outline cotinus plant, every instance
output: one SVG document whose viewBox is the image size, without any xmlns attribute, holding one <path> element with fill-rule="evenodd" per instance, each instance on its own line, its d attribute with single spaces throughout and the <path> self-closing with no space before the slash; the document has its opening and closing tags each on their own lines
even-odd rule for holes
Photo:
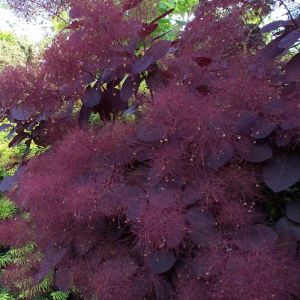
<svg viewBox="0 0 300 300">
<path fill-rule="evenodd" d="M 259 0 L 225 0 L 203 1 L 195 8 L 194 17 L 182 30 L 178 38 L 170 40 L 159 32 L 159 22 L 173 13 L 172 9 L 156 15 L 158 1 L 114 1 L 110 0 L 60 1 L 28 1 L 21 7 L 21 1 L 10 0 L 10 5 L 24 13 L 33 13 L 42 7 L 55 15 L 62 9 L 69 11 L 70 23 L 57 36 L 45 51 L 40 63 L 6 69 L 0 75 L 0 94 L 2 114 L 13 125 L 11 147 L 23 141 L 49 147 L 42 155 L 24 161 L 19 171 L 1 182 L 0 189 L 18 205 L 18 215 L 12 220 L 1 222 L 1 243 L 8 246 L 23 246 L 33 240 L 43 255 L 38 261 L 32 253 L 32 264 L 25 271 L 12 265 L 5 270 L 3 280 L 10 289 L 18 289 L 23 279 L 32 289 L 51 273 L 54 288 L 61 291 L 73 290 L 72 297 L 80 299 L 208 299 L 236 300 L 297 299 L 300 295 L 300 268 L 297 246 L 299 238 L 299 200 L 288 204 L 285 217 L 277 224 L 265 214 L 267 202 L 264 191 L 281 192 L 295 185 L 300 179 L 299 133 L 300 127 L 300 63 L 297 45 L 300 30 L 296 10 L 289 12 L 289 20 L 269 24 L 261 29 L 252 19 L 262 18 L 270 12 L 275 1 Z M 92 114 L 100 115 L 101 124 L 91 127 L 89 120 Z M 128 121 L 127 115 L 135 115 L 134 121 Z"/>
</svg>

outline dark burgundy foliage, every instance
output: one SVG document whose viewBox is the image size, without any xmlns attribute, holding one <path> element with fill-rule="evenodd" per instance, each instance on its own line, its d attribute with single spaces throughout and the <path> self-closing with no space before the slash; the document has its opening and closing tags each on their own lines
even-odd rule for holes
<svg viewBox="0 0 300 300">
<path fill-rule="evenodd" d="M 300 180 L 300 155 L 296 154 L 291 154 L 289 155 L 285 154 L 281 154 L 276 156 L 270 161 L 265 165 L 263 172 L 264 179 L 266 184 L 275 192 L 279 192 L 284 190 L 290 187 L 296 183 Z"/>
<path fill-rule="evenodd" d="M 148 258 L 147 262 L 151 271 L 156 274 L 164 273 L 170 270 L 175 263 L 176 262 L 176 258 L 171 252 L 164 250 L 158 250 L 160 251 L 151 254 Z"/>
<path fill-rule="evenodd" d="M 291 21 L 285 20 L 277 20 L 279 21 L 274 21 L 268 24 L 261 28 L 261 33 L 265 33 L 270 32 L 274 30 L 276 30 L 282 27 L 286 27 L 287 25 L 291 25 Z"/>
<path fill-rule="evenodd" d="M 160 1 L 152 0 L 107 1 L 97 0 L 74 1 L 25 0 L 8 0 L 13 8 L 29 16 L 42 10 L 53 16 L 63 9 L 70 9 L 71 24 L 61 31 L 45 51 L 39 63 L 7 68 L 0 74 L 1 118 L 5 123 L 0 130 L 10 129 L 10 147 L 24 142 L 28 151 L 32 141 L 48 150 L 32 159 L 24 157 L 22 166 L 16 174 L 1 181 L 0 190 L 17 203 L 20 214 L 14 219 L 0 223 L 0 240 L 3 245 L 20 246 L 34 240 L 44 256 L 38 263 L 31 258 L 32 268 L 22 274 L 13 266 L 5 270 L 3 281 L 16 289 L 14 283 L 31 278 L 33 287 L 52 271 L 54 288 L 65 291 L 75 286 L 80 299 L 126 299 L 254 300 L 288 300 L 300 296 L 300 265 L 295 243 L 300 240 L 299 199 L 289 202 L 277 218 L 270 218 L 264 213 L 269 204 L 264 192 L 281 192 L 294 186 L 300 179 L 299 133 L 300 129 L 300 61 L 296 46 L 299 32 L 298 23 L 293 19 L 271 23 L 260 30 L 247 22 L 250 13 L 262 18 L 269 13 L 274 0 L 225 0 L 203 1 L 195 8 L 195 18 L 187 24 L 176 41 L 168 41 L 164 34 L 156 36 L 160 21 L 171 13 L 173 9 L 157 14 Z M 89 123 L 92 114 L 98 114 L 102 122 L 96 126 Z M 264 44 L 263 34 L 275 35 L 270 43 Z"/>
<path fill-rule="evenodd" d="M 288 218 L 293 221 L 300 224 L 300 202 L 298 201 L 296 202 L 292 202 L 287 204 L 287 208 L 286 206 L 287 211 L 286 213 Z"/>
<path fill-rule="evenodd" d="M 286 49 L 288 49 L 294 45 L 300 38 L 300 31 L 296 30 L 289 33 L 279 42 L 278 47 Z"/>
</svg>

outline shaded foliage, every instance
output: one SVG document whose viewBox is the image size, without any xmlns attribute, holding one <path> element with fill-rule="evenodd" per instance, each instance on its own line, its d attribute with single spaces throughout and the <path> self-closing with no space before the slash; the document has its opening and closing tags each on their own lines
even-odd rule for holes
<svg viewBox="0 0 300 300">
<path fill-rule="evenodd" d="M 270 12 L 272 2 L 260 0 L 253 1 L 218 0 L 201 2 L 197 7 L 194 19 L 188 23 L 180 38 L 171 42 L 164 37 L 155 35 L 159 20 L 163 20 L 173 9 L 155 16 L 157 1 L 69 1 L 71 23 L 58 36 L 46 51 L 40 64 L 6 69 L 0 76 L 2 118 L 9 118 L 15 136 L 10 146 L 32 141 L 42 146 L 50 145 L 50 149 L 38 157 L 23 162 L 23 167 L 10 184 L 1 183 L 22 212 L 29 213 L 29 217 L 19 216 L 13 221 L 1 222 L 0 237 L 3 244 L 20 246 L 33 239 L 44 256 L 38 262 L 32 257 L 32 267 L 20 272 L 12 267 L 5 272 L 4 281 L 16 289 L 14 282 L 29 278 L 28 286 L 33 287 L 52 273 L 54 286 L 64 291 L 76 286 L 79 296 L 88 299 L 199 299 L 199 293 L 203 299 L 285 299 L 300 295 L 300 270 L 296 247 L 298 236 L 298 203 L 290 203 L 286 209 L 287 219 L 269 225 L 263 208 L 267 203 L 261 188 L 269 186 L 275 193 L 288 189 L 299 181 L 299 77 L 287 78 L 287 68 L 294 69 L 295 57 L 288 62 L 275 60 L 295 38 L 287 35 L 297 29 L 293 27 L 266 46 L 262 46 L 262 34 L 287 23 L 271 24 L 260 32 L 254 30 L 245 17 L 251 10 L 263 16 Z M 91 114 L 98 114 L 101 120 L 100 126 L 89 126 Z M 56 3 L 43 0 L 42 5 L 49 11 L 57 8 Z M 124 116 L 129 113 L 136 116 L 137 122 L 128 122 Z M 31 9 L 29 0 L 23 9 Z M 17 7 L 21 1 L 10 1 Z"/>
</svg>

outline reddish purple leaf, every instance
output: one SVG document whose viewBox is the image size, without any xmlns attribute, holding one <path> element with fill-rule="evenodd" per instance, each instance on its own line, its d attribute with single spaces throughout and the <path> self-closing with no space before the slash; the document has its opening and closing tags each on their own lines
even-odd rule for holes
<svg viewBox="0 0 300 300">
<path fill-rule="evenodd" d="M 205 85 L 206 84 L 202 84 L 198 86 L 197 85 L 196 89 L 199 93 L 200 94 L 204 96 L 205 96 L 209 95 L 210 91 L 210 90 L 209 86 Z"/>
<path fill-rule="evenodd" d="M 0 192 L 6 192 L 10 190 L 16 183 L 16 179 L 15 176 L 8 176 L 4 178 L 0 183 Z"/>
<path fill-rule="evenodd" d="M 126 215 L 129 220 L 135 220 L 139 218 L 146 209 L 147 205 L 147 204 L 144 200 L 140 199 L 135 199 L 128 208 L 126 214 Z"/>
<path fill-rule="evenodd" d="M 263 175 L 264 180 L 268 187 L 276 193 L 287 189 L 296 183 L 300 180 L 300 155 L 296 154 L 285 154 L 276 156 L 264 166 Z"/>
<path fill-rule="evenodd" d="M 41 263 L 39 272 L 38 272 L 34 278 L 33 283 L 37 284 L 48 274 L 51 269 L 59 264 L 67 253 L 67 249 L 66 248 L 60 249 L 56 249 L 51 245 L 46 251 L 45 256 Z"/>
<path fill-rule="evenodd" d="M 281 54 L 286 50 L 284 49 L 279 47 L 279 44 L 284 37 L 284 35 L 282 35 L 277 38 L 269 43 L 262 51 L 262 58 L 267 62 L 271 61 Z"/>
<path fill-rule="evenodd" d="M 153 142 L 158 141 L 166 136 L 166 130 L 161 125 L 157 124 L 152 124 L 142 123 L 138 128 L 136 133 L 137 137 L 138 140 L 146 142 Z"/>
<path fill-rule="evenodd" d="M 212 214 L 208 212 L 194 211 L 189 211 L 187 214 L 187 220 L 189 224 L 190 230 L 190 239 L 199 246 L 207 248 L 211 246 L 212 244 L 217 243 L 219 239 L 219 235 L 215 225 L 216 222 Z"/>
<path fill-rule="evenodd" d="M 197 65 L 201 67 L 205 67 L 211 64 L 213 60 L 211 58 L 207 57 L 195 57 L 194 60 L 197 64 Z"/>
<path fill-rule="evenodd" d="M 10 114 L 13 119 L 19 121 L 23 121 L 29 119 L 32 113 L 24 109 L 17 107 L 15 107 L 11 109 Z"/>
<path fill-rule="evenodd" d="M 9 144 L 8 146 L 11 148 L 11 147 L 15 147 L 16 146 L 25 139 L 29 137 L 29 134 L 24 132 L 20 132 L 22 133 L 18 133 L 12 140 Z"/>
<path fill-rule="evenodd" d="M 72 279 L 71 267 L 64 265 L 60 265 L 56 271 L 55 274 L 55 285 L 59 291 L 61 291 L 67 293 L 71 285 Z"/>
<path fill-rule="evenodd" d="M 144 24 L 143 28 L 140 32 L 139 35 L 144 38 L 151 34 L 153 32 L 157 29 L 158 25 L 157 23 L 153 23 L 151 24 Z"/>
<path fill-rule="evenodd" d="M 73 19 L 80 18 L 84 16 L 84 13 L 81 7 L 74 5 L 70 10 L 69 15 L 71 19 Z"/>
<path fill-rule="evenodd" d="M 253 127 L 255 123 L 257 118 L 257 114 L 253 112 L 245 112 L 245 113 L 241 115 L 237 123 L 236 128 L 237 132 L 240 133 L 248 134 L 251 132 L 251 128 Z"/>
<path fill-rule="evenodd" d="M 167 71 L 163 71 L 159 69 L 157 69 L 149 73 L 148 76 L 146 79 L 146 83 L 148 87 L 151 91 L 156 91 L 160 89 L 160 88 L 164 88 L 168 83 L 169 81 L 170 75 Z"/>
<path fill-rule="evenodd" d="M 290 25 L 291 23 L 290 21 L 284 20 L 277 20 L 279 21 L 275 21 L 268 24 L 261 28 L 260 32 L 262 33 L 266 33 L 277 29 L 281 27 L 285 27 L 286 25 Z"/>
<path fill-rule="evenodd" d="M 298 53 L 287 63 L 284 69 L 285 70 L 285 74 L 284 77 L 287 81 L 292 82 L 300 80 L 300 53 Z"/>
<path fill-rule="evenodd" d="M 16 172 L 14 175 L 10 176 L 6 176 L 0 183 L 0 192 L 6 192 L 12 189 L 14 185 L 16 185 L 19 181 L 21 177 L 24 173 L 26 168 L 25 166 L 21 166 Z"/>
<path fill-rule="evenodd" d="M 139 86 L 141 81 L 139 76 L 133 76 L 135 77 L 130 76 L 129 75 L 123 84 L 121 89 L 120 94 L 121 99 L 125 102 L 129 102 L 128 101 L 131 97 L 137 93 Z"/>
<path fill-rule="evenodd" d="M 3 131 L 4 131 L 10 128 L 11 127 L 13 126 L 10 124 L 4 124 L 0 126 L 0 132 Z"/>
<path fill-rule="evenodd" d="M 257 163 L 265 161 L 272 158 L 272 148 L 267 144 L 254 144 L 251 148 L 249 152 L 246 154 L 245 159 L 246 160 L 250 162 Z"/>
<path fill-rule="evenodd" d="M 277 136 L 275 141 L 277 146 L 280 147 L 285 147 L 291 142 L 292 138 L 292 136 L 286 133 L 286 134 L 279 135 Z"/>
<path fill-rule="evenodd" d="M 154 61 L 156 61 L 164 57 L 169 51 L 171 47 L 171 42 L 166 40 L 160 40 L 157 42 L 149 49 L 148 54 L 152 56 Z"/>
<path fill-rule="evenodd" d="M 254 126 L 251 131 L 251 136 L 255 138 L 256 139 L 263 139 L 267 137 L 273 132 L 276 127 L 276 125 L 268 120 L 260 119 L 256 121 Z"/>
<path fill-rule="evenodd" d="M 212 214 L 208 212 L 196 211 L 195 211 L 192 210 L 187 212 L 187 221 L 192 225 L 200 224 L 201 226 L 206 227 L 214 227 L 216 222 Z"/>
<path fill-rule="evenodd" d="M 233 147 L 229 144 L 227 145 L 225 145 L 221 146 L 219 150 L 215 153 L 209 155 L 207 159 L 207 164 L 211 169 L 215 170 L 223 166 L 232 159 L 234 152 L 234 151 Z"/>
<path fill-rule="evenodd" d="M 123 11 L 126 11 L 134 8 L 139 5 L 142 1 L 143 0 L 127 0 L 123 5 Z"/>
<path fill-rule="evenodd" d="M 274 246 L 278 238 L 278 234 L 271 229 L 267 226 L 259 224 L 254 224 L 244 228 L 235 234 L 233 240 L 237 247 L 244 251 L 254 251 L 265 247 L 270 248 Z"/>
<path fill-rule="evenodd" d="M 92 112 L 92 108 L 87 107 L 84 105 L 83 104 L 79 113 L 79 117 L 78 119 L 80 127 L 83 127 L 87 125 L 89 120 L 89 117 Z"/>
<path fill-rule="evenodd" d="M 105 69 L 102 74 L 101 76 L 101 80 L 103 83 L 113 81 L 113 80 L 115 77 L 115 73 L 114 71 L 109 69 Z"/>
<path fill-rule="evenodd" d="M 87 88 L 85 92 L 82 97 L 82 101 L 85 107 L 91 108 L 96 106 L 100 103 L 101 99 L 101 96 L 100 91 L 91 88 Z"/>
<path fill-rule="evenodd" d="M 280 115 L 284 114 L 287 110 L 286 106 L 282 101 L 278 100 L 273 100 L 263 106 L 263 111 L 268 114 L 273 116 L 276 115 Z"/>
<path fill-rule="evenodd" d="M 152 282 L 154 287 L 156 300 L 162 300 L 171 299 L 171 296 L 173 292 L 172 290 L 172 286 L 170 282 L 167 278 L 158 275 L 156 278 L 155 276 Z"/>
<path fill-rule="evenodd" d="M 285 235 L 289 232 L 291 232 L 294 234 L 298 241 L 300 241 L 300 225 L 295 223 L 291 221 L 287 218 L 286 217 L 282 217 L 276 224 L 275 228 L 277 233 Z"/>
<path fill-rule="evenodd" d="M 278 46 L 279 48 L 288 49 L 294 45 L 298 40 L 299 42 L 300 36 L 300 32 L 299 30 L 295 30 L 291 32 L 284 36 L 284 38 L 279 42 Z"/>
<path fill-rule="evenodd" d="M 174 265 L 176 261 L 176 258 L 172 252 L 165 250 L 160 250 L 150 255 L 149 256 L 147 262 L 150 269 L 153 273 L 158 274 L 164 273 L 170 270 Z"/>
<path fill-rule="evenodd" d="M 146 53 L 146 55 L 140 58 L 133 64 L 132 69 L 132 73 L 135 74 L 145 71 L 154 61 L 154 59 L 152 55 L 147 55 Z"/>
<path fill-rule="evenodd" d="M 292 221 L 297 223 L 300 224 L 300 199 L 297 200 L 289 203 L 287 203 L 286 208 L 286 214 L 288 218 Z"/>
</svg>

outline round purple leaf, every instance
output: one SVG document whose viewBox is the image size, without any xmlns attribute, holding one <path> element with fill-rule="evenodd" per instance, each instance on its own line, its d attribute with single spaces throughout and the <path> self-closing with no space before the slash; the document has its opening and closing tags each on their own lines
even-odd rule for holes
<svg viewBox="0 0 300 300">
<path fill-rule="evenodd" d="M 154 59 L 152 55 L 146 55 L 140 58 L 133 64 L 132 69 L 132 73 L 135 74 L 145 71 L 151 64 L 152 62 L 153 64 Z"/>
<path fill-rule="evenodd" d="M 165 250 L 160 250 L 148 256 L 148 265 L 150 269 L 153 273 L 158 274 L 164 273 L 168 271 L 172 268 L 176 261 L 176 258 L 172 252 Z"/>
<path fill-rule="evenodd" d="M 291 202 L 286 205 L 286 213 L 288 218 L 293 221 L 299 224 L 300 224 L 300 199 L 299 201 L 295 201 Z"/>
<path fill-rule="evenodd" d="M 296 154 L 282 154 L 284 155 L 279 155 L 275 157 L 266 164 L 263 170 L 263 176 L 264 180 L 268 187 L 276 193 L 287 189 L 296 183 L 300 180 L 300 155 Z"/>
</svg>

